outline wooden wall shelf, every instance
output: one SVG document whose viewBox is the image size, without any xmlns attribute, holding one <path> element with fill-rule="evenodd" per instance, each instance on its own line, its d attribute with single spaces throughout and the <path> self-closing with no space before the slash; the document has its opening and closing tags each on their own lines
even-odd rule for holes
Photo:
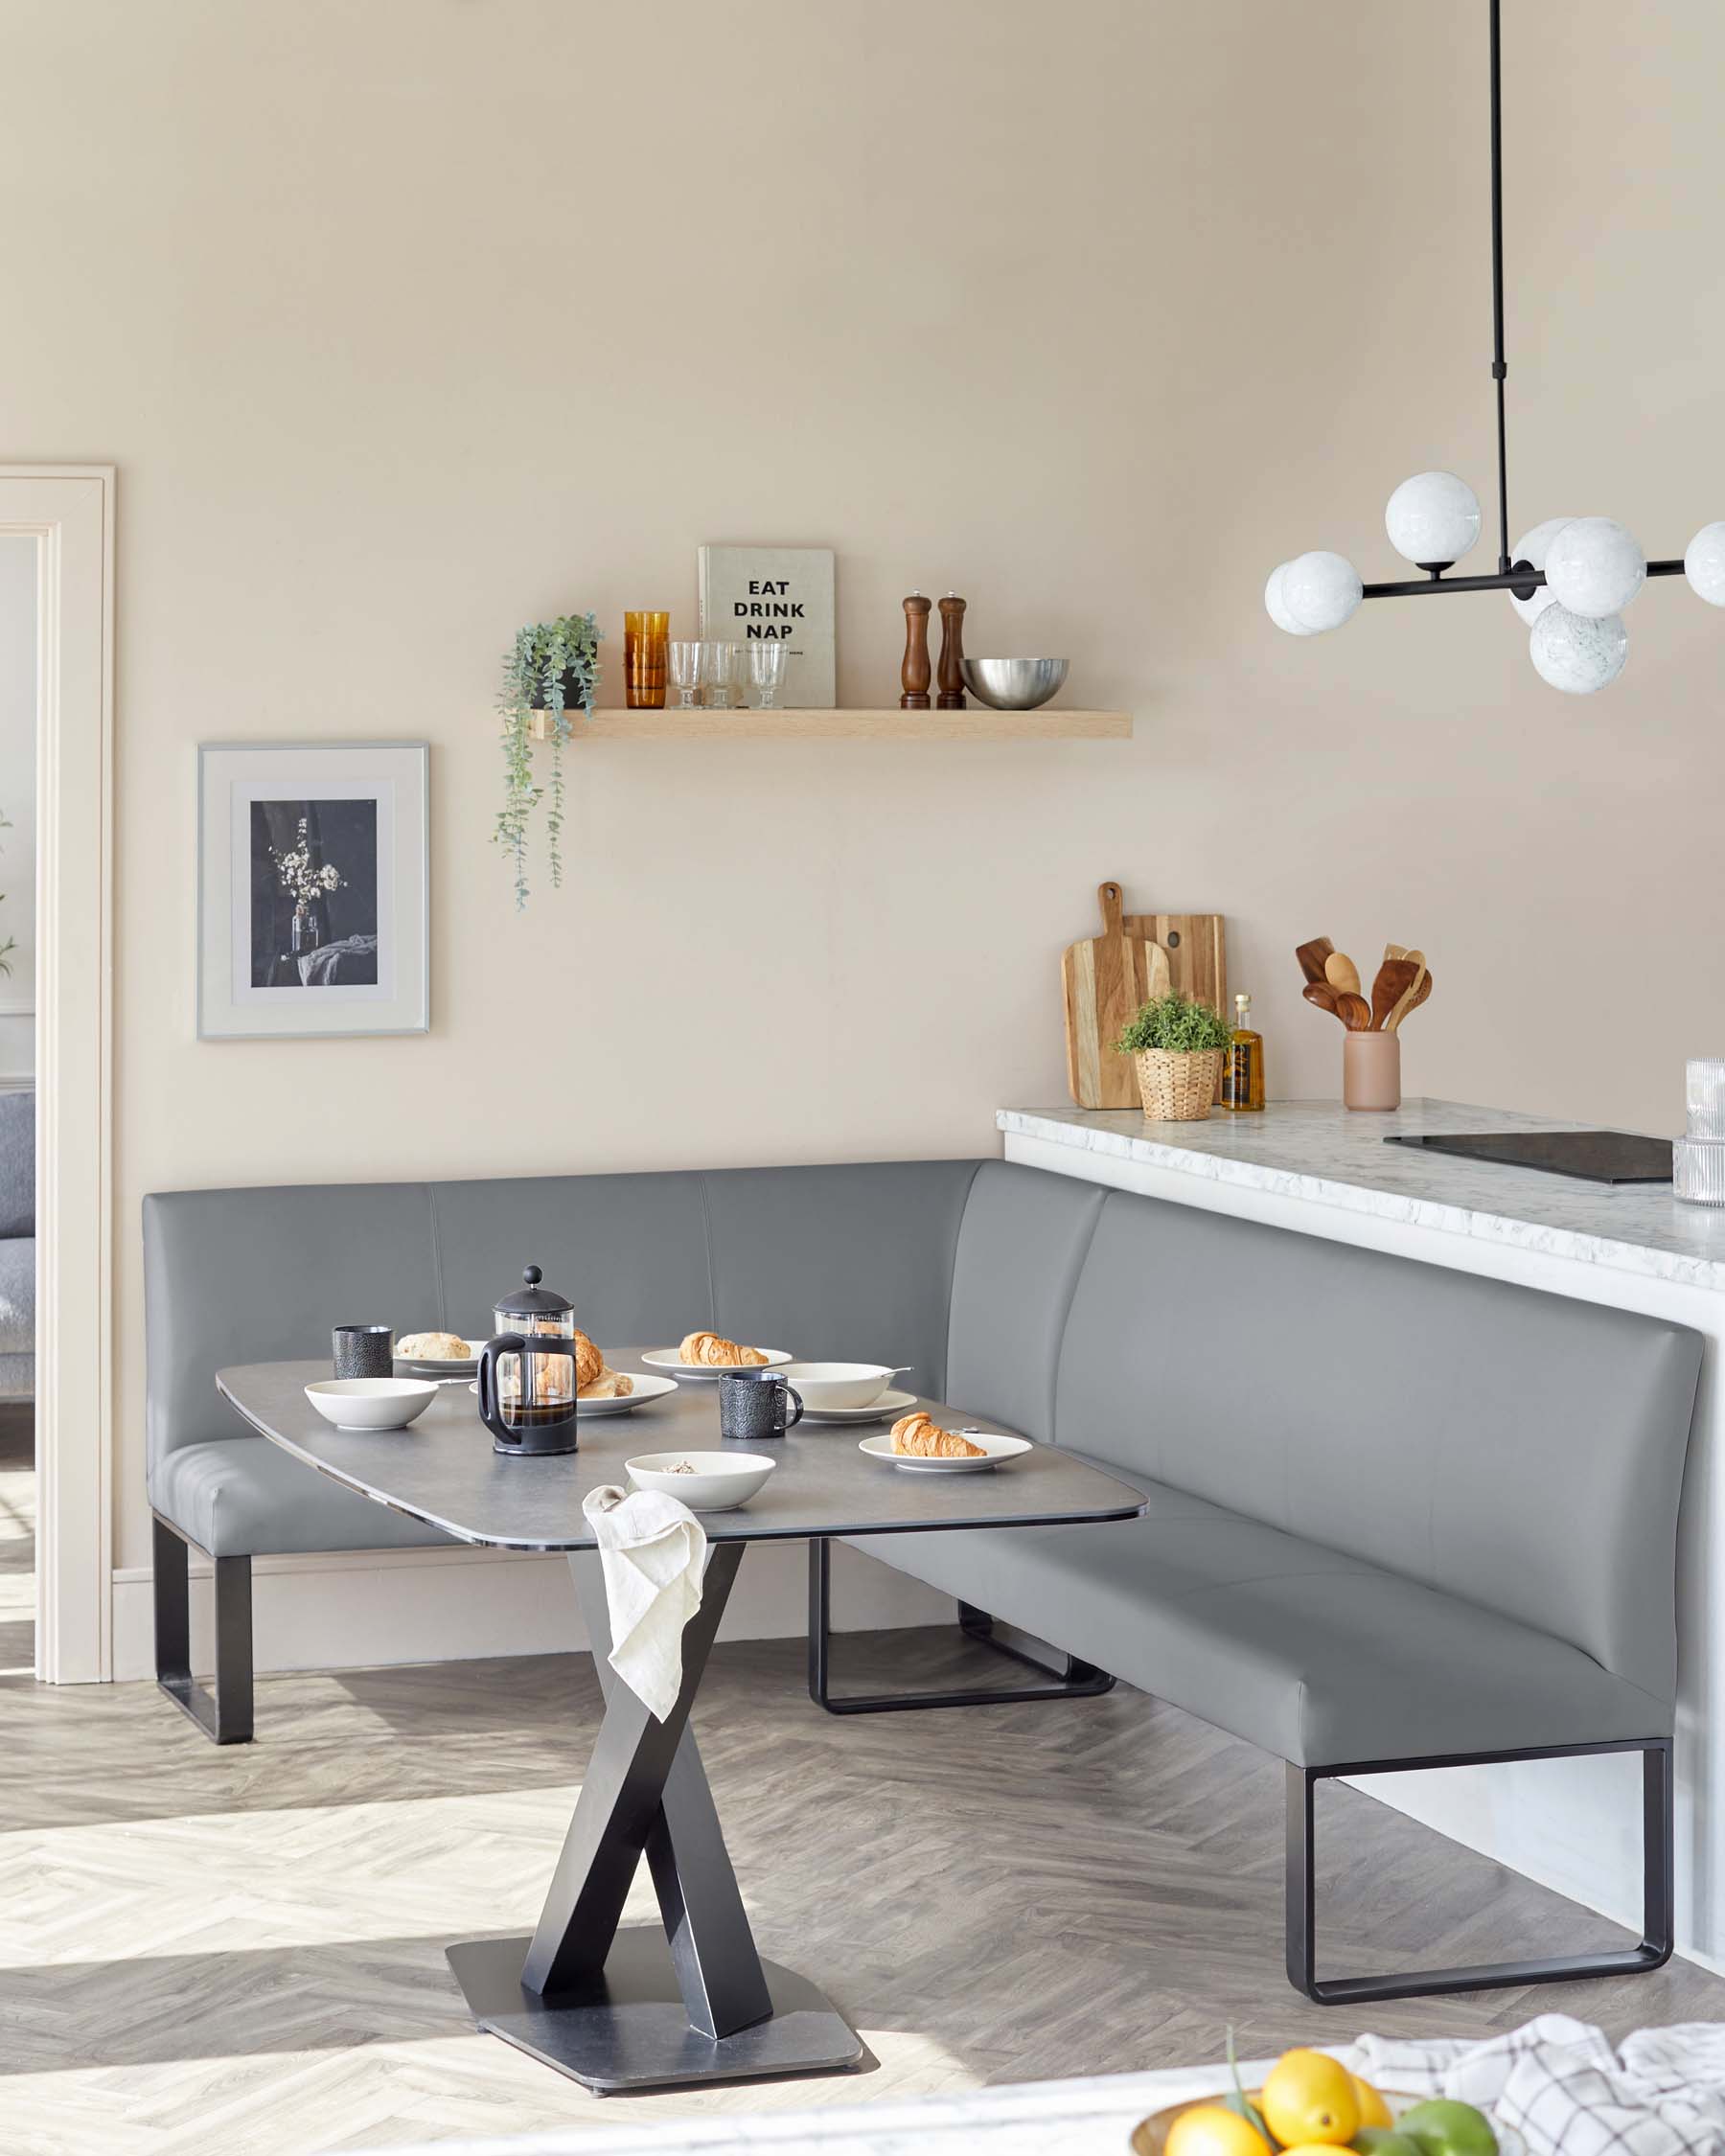
<svg viewBox="0 0 1725 2156">
<path fill-rule="evenodd" d="M 884 709 L 665 710 L 597 709 L 588 722 L 577 712 L 572 716 L 572 745 L 586 741 L 728 742 L 739 741 L 823 742 L 841 741 L 975 743 L 1043 742 L 1129 738 L 1134 728 L 1131 714 L 1046 707 L 1027 712 L 1004 712 L 975 705 L 963 712 Z M 549 737 L 549 717 L 536 714 L 532 731 L 540 740 Z"/>
</svg>

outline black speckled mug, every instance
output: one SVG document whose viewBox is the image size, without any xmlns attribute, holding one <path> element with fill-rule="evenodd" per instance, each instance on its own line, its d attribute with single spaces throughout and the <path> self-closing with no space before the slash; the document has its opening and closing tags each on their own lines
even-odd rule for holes
<svg viewBox="0 0 1725 2156">
<path fill-rule="evenodd" d="M 344 1325 L 334 1328 L 333 1342 L 334 1375 L 336 1379 L 387 1378 L 393 1374 L 395 1337 L 392 1326 Z"/>
<path fill-rule="evenodd" d="M 770 1370 L 726 1371 L 719 1380 L 721 1439 L 753 1443 L 781 1438 L 801 1420 L 805 1409 L 801 1398 L 780 1374 Z"/>
</svg>

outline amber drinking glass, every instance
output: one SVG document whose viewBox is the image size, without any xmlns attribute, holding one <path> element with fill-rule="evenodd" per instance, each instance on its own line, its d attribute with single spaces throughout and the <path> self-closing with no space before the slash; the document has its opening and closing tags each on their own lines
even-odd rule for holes
<svg viewBox="0 0 1725 2156">
<path fill-rule="evenodd" d="M 669 612 L 637 610 L 625 613 L 625 676 L 627 707 L 632 709 L 663 709 L 667 677 Z"/>
</svg>

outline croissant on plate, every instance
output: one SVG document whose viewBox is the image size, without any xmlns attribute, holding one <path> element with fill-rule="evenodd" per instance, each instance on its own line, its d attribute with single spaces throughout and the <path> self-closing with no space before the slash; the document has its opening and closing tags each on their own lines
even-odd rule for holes
<svg viewBox="0 0 1725 2156">
<path fill-rule="evenodd" d="M 974 1458 L 986 1456 L 986 1448 L 973 1443 L 959 1434 L 943 1429 L 925 1411 L 918 1411 L 896 1421 L 891 1428 L 892 1450 L 902 1456 L 948 1458 Z"/>
<path fill-rule="evenodd" d="M 587 1335 L 577 1327 L 573 1335 L 575 1353 L 575 1372 L 578 1388 L 584 1391 L 605 1374 L 606 1367 L 602 1352 Z"/>
<path fill-rule="evenodd" d="M 679 1359 L 687 1366 L 763 1366 L 767 1362 L 766 1353 L 752 1346 L 742 1345 L 711 1331 L 696 1331 L 685 1336 L 678 1348 Z"/>
<path fill-rule="evenodd" d="M 633 1380 L 630 1375 L 604 1368 L 596 1378 L 580 1385 L 578 1397 L 584 1400 L 621 1398 L 629 1397 L 633 1391 Z"/>
</svg>

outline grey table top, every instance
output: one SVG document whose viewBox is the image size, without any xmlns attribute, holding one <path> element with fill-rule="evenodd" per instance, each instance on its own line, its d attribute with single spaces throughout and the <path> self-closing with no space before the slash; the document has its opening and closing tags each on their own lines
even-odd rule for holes
<svg viewBox="0 0 1725 2156">
<path fill-rule="evenodd" d="M 607 1482 L 628 1487 L 626 1460 L 651 1452 L 720 1450 L 717 1385 L 693 1381 L 628 1414 L 583 1419 L 577 1454 L 542 1458 L 498 1456 L 466 1386 L 447 1386 L 413 1426 L 394 1433 L 343 1433 L 322 1419 L 305 1397 L 305 1384 L 332 1375 L 328 1362 L 307 1361 L 235 1366 L 218 1372 L 217 1386 L 247 1423 L 285 1450 L 356 1491 L 472 1544 L 529 1550 L 588 1550 L 596 1545 L 580 1507 L 587 1492 Z M 859 1439 L 890 1428 L 886 1420 L 864 1426 L 802 1426 L 770 1447 L 778 1468 L 747 1507 L 701 1516 L 710 1541 L 785 1539 L 1100 1521 L 1135 1517 L 1144 1509 L 1141 1493 L 1057 1449 L 1044 1446 L 987 1472 L 941 1475 L 902 1470 L 860 1453 Z M 945 1424 L 1002 1433 L 1004 1425 L 922 1401 Z M 611 1367 L 639 1370 L 638 1350 L 610 1349 Z"/>
</svg>

